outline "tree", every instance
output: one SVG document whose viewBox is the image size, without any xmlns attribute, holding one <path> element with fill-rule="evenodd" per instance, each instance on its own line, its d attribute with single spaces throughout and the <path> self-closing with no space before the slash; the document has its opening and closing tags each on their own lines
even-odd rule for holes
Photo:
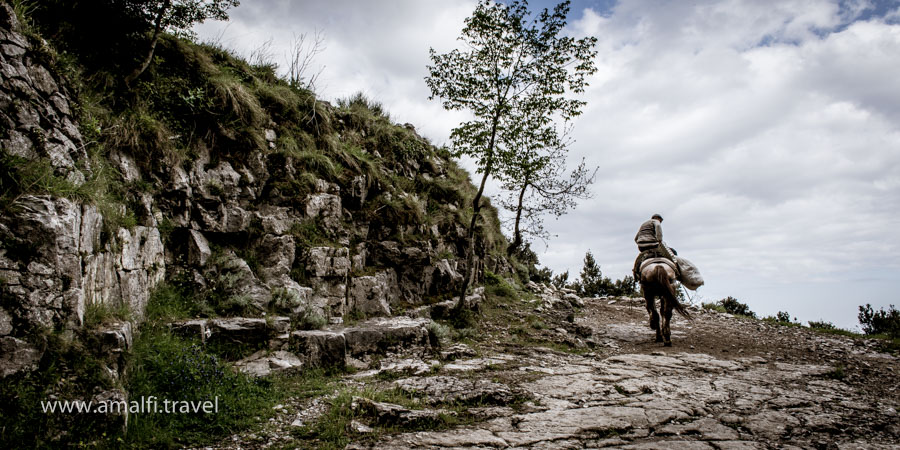
<svg viewBox="0 0 900 450">
<path fill-rule="evenodd" d="M 567 283 L 569 275 L 568 270 L 564 272 L 553 276 L 551 283 L 558 289 L 561 289 L 567 287 Z"/>
<path fill-rule="evenodd" d="M 543 214 L 548 213 L 558 217 L 574 206 L 576 200 L 590 197 L 587 187 L 593 180 L 597 170 L 589 171 L 583 159 L 579 165 L 566 175 L 566 156 L 568 142 L 557 136 L 554 127 L 543 130 L 545 138 L 538 140 L 549 144 L 544 146 L 534 144 L 533 133 L 525 132 L 518 134 L 519 140 L 510 146 L 513 154 L 512 162 L 505 171 L 503 187 L 510 194 L 500 202 L 504 208 L 514 213 L 513 240 L 506 251 L 508 256 L 515 254 L 524 242 L 523 233 L 546 240 L 549 235 L 543 228 Z M 522 122 L 528 127 L 532 126 L 536 121 L 526 119 Z"/>
<path fill-rule="evenodd" d="M 487 179 L 496 173 L 502 175 L 513 162 L 513 156 L 508 144 L 519 139 L 517 134 L 523 132 L 522 119 L 530 116 L 538 121 L 538 131 L 549 127 L 554 118 L 568 120 L 578 115 L 585 102 L 565 97 L 566 92 L 582 93 L 586 84 L 585 77 L 596 69 L 593 63 L 595 38 L 575 39 L 561 35 L 569 8 L 569 1 L 557 5 L 551 13 L 547 8 L 531 20 L 526 1 L 515 1 L 507 5 L 487 0 L 480 0 L 472 16 L 466 19 L 460 38 L 466 48 L 441 55 L 430 49 L 429 75 L 425 80 L 431 91 L 430 99 L 441 98 L 444 109 L 469 111 L 474 118 L 451 130 L 451 139 L 454 156 L 469 156 L 475 160 L 477 172 L 483 176 L 472 202 L 472 218 L 467 231 L 467 268 L 469 276 L 464 277 L 456 309 L 457 313 L 465 308 L 465 295 L 469 284 L 475 275 L 475 227 L 480 216 L 482 196 Z M 537 140 L 534 145 L 541 144 L 541 133 L 529 128 Z"/>
<path fill-rule="evenodd" d="M 601 269 L 597 264 L 591 252 L 587 251 L 585 256 L 582 270 L 580 274 L 580 280 L 578 283 L 578 290 L 580 295 L 586 297 L 597 297 L 604 293 L 603 279 Z"/>
<path fill-rule="evenodd" d="M 199 23 L 208 19 L 223 20 L 228 20 L 227 9 L 240 5 L 238 0 L 125 0 L 125 7 L 144 19 L 145 23 L 152 24 L 152 34 L 147 53 L 139 65 L 124 79 L 127 87 L 144 72 L 151 63 L 160 34 L 164 31 L 192 35 L 190 29 L 195 23 Z"/>
<path fill-rule="evenodd" d="M 883 307 L 876 311 L 872 308 L 871 303 L 864 306 L 860 305 L 859 310 L 858 319 L 862 327 L 864 333 L 868 335 L 885 334 L 893 338 L 900 338 L 900 310 L 897 310 L 894 305 L 889 305 L 887 312 Z"/>
</svg>

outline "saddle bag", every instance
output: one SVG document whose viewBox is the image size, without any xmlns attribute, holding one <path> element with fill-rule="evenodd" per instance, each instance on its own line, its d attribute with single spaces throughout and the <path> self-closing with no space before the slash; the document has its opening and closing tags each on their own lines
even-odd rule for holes
<svg viewBox="0 0 900 450">
<path fill-rule="evenodd" d="M 679 270 L 678 269 L 679 274 L 678 281 L 680 281 L 682 285 L 691 290 L 696 290 L 705 283 L 698 269 L 695 265 L 685 258 L 675 256 L 675 260 Z"/>
</svg>

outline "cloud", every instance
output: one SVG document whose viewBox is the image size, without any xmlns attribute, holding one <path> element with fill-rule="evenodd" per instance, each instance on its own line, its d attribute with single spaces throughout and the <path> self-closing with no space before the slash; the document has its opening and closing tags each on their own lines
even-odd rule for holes
<svg viewBox="0 0 900 450">
<path fill-rule="evenodd" d="M 547 229 L 556 236 L 545 250 L 537 243 L 541 262 L 558 272 L 568 269 L 576 277 L 585 251 L 591 249 L 607 275 L 616 278 L 629 274 L 636 250 L 632 240 L 639 224 L 656 211 L 664 215 L 666 240 L 697 263 L 708 280 L 703 295 L 733 295 L 765 311 L 789 303 L 806 286 L 836 313 L 855 315 L 855 305 L 875 299 L 846 298 L 847 289 L 823 289 L 824 283 L 843 283 L 873 295 L 899 287 L 900 270 L 900 120 L 900 6 L 885 1 L 670 1 L 633 0 L 593 7 L 575 1 L 567 33 L 576 37 L 591 35 L 598 37 L 597 71 L 584 95 L 588 103 L 575 125 L 572 161 L 584 157 L 599 169 L 593 197 L 559 220 L 547 219 Z M 222 43 L 245 54 L 270 37 L 276 57 L 284 54 L 293 35 L 323 30 L 327 46 L 316 62 L 325 66 L 318 93 L 328 100 L 362 91 L 385 105 L 395 122 L 409 122 L 438 145 L 446 142 L 451 129 L 467 116 L 443 111 L 438 101 L 429 101 L 424 81 L 429 47 L 443 53 L 455 47 L 464 20 L 474 8 L 475 1 L 405 1 L 383 2 L 256 0 L 234 9 Z M 225 25 L 212 23 L 198 27 L 201 36 L 215 37 Z M 797 301 L 798 307 L 812 308 L 812 301 Z"/>
</svg>

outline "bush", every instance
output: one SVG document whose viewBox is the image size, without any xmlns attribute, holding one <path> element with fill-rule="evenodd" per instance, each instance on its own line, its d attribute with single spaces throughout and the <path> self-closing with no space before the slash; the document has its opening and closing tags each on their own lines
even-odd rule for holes
<svg viewBox="0 0 900 450">
<path fill-rule="evenodd" d="M 725 312 L 735 315 L 748 316 L 746 317 L 756 318 L 756 314 L 751 310 L 747 304 L 743 303 L 732 297 L 730 296 L 718 301 L 717 304 L 723 308 Z"/>
<path fill-rule="evenodd" d="M 484 275 L 485 279 L 485 292 L 487 295 L 511 299 L 516 297 L 516 291 L 505 279 L 491 272 L 486 270 Z"/>
<path fill-rule="evenodd" d="M 832 331 L 833 330 L 839 330 L 833 323 L 822 320 L 820 321 L 809 321 L 809 326 L 811 329 L 824 330 Z"/>
<path fill-rule="evenodd" d="M 868 303 L 864 306 L 859 306 L 859 310 L 858 319 L 865 334 L 870 335 L 885 334 L 892 338 L 900 338 L 900 312 L 891 304 L 886 312 L 883 307 L 876 311 Z"/>
</svg>

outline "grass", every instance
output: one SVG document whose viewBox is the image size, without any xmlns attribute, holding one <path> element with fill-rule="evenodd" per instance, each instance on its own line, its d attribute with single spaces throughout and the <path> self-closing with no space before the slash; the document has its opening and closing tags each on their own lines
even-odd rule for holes
<svg viewBox="0 0 900 450">
<path fill-rule="evenodd" d="M 79 340 L 70 340 L 61 334 L 48 332 L 36 332 L 31 337 L 43 352 L 36 370 L 7 376 L 0 385 L 0 402 L 3 406 L 2 411 L 3 424 L 0 428 L 0 446 L 7 448 L 35 448 L 92 445 L 103 438 L 116 432 L 118 426 L 105 421 L 105 417 L 88 414 L 43 413 L 40 402 L 53 399 L 64 400 L 90 400 L 90 393 L 115 387 L 103 363 Z"/>
<path fill-rule="evenodd" d="M 252 429 L 261 426 L 274 405 L 289 398 L 304 398 L 323 395 L 332 391 L 342 372 L 336 370 L 312 369 L 296 374 L 257 379 L 236 371 L 223 357 L 243 356 L 258 349 L 235 344 L 223 344 L 216 347 L 205 347 L 196 339 L 186 338 L 173 334 L 166 325 L 169 321 L 190 316 L 197 308 L 192 304 L 193 298 L 184 288 L 164 283 L 152 294 L 147 311 L 147 317 L 135 342 L 130 360 L 126 385 L 130 399 L 155 397 L 161 402 L 165 399 L 183 401 L 201 401 L 218 399 L 219 411 L 214 414 L 193 413 L 187 414 L 132 414 L 127 434 L 119 437 L 127 447 L 150 448 L 162 447 L 167 448 L 212 444 L 236 431 Z"/>
<path fill-rule="evenodd" d="M 400 426 L 388 424 L 370 423 L 374 430 L 373 434 L 365 436 L 355 435 L 350 428 L 351 421 L 375 422 L 370 413 L 362 408 L 353 409 L 353 398 L 362 398 L 378 402 L 396 404 L 408 409 L 422 409 L 425 405 L 420 399 L 413 395 L 396 388 L 385 390 L 370 388 L 359 389 L 351 388 L 344 388 L 337 391 L 330 400 L 327 412 L 314 423 L 305 426 L 293 432 L 293 436 L 316 448 L 325 449 L 340 449 L 349 444 L 351 439 L 373 442 L 383 435 L 411 431 L 436 431 L 474 422 L 473 418 L 467 414 L 467 405 L 443 405 L 452 414 L 439 414 L 435 419 L 405 426 Z"/>
<path fill-rule="evenodd" d="M 124 303 L 117 305 L 112 305 L 102 302 L 92 302 L 86 305 L 84 316 L 84 327 L 87 329 L 94 329 L 105 323 L 113 320 L 122 321 L 132 321 L 133 315 L 128 305 Z"/>
<path fill-rule="evenodd" d="M 846 377 L 845 368 L 843 365 L 837 365 L 830 371 L 823 374 L 825 378 L 833 380 L 842 381 Z"/>
</svg>

